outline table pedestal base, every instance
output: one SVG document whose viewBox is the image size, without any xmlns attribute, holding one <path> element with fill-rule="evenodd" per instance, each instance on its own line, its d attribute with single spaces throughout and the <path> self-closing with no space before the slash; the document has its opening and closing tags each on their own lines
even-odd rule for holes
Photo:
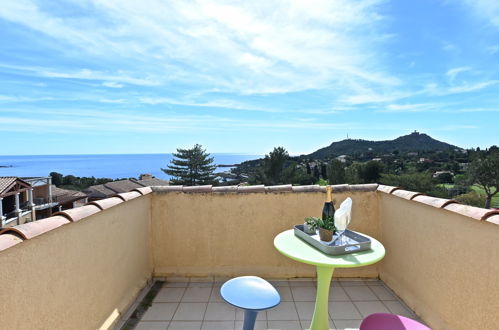
<svg viewBox="0 0 499 330">
<path fill-rule="evenodd" d="M 332 277 L 334 269 L 333 267 L 321 266 L 317 266 L 317 290 L 315 306 L 314 312 L 311 325 L 311 330 L 329 330 L 328 304 L 329 292 Z"/>
</svg>

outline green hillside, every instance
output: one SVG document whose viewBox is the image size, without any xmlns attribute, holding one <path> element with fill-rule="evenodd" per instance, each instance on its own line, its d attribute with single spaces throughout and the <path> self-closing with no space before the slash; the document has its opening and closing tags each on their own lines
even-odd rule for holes
<svg viewBox="0 0 499 330">
<path fill-rule="evenodd" d="M 396 150 L 400 152 L 408 152 L 446 150 L 460 148 L 447 143 L 436 140 L 423 133 L 413 132 L 411 134 L 399 137 L 393 140 L 377 141 L 372 141 L 357 139 L 346 139 L 341 141 L 335 142 L 328 146 L 320 149 L 308 155 L 303 156 L 312 159 L 324 159 L 330 157 L 335 157 L 341 155 L 350 155 L 367 152 L 380 153 L 390 153 Z"/>
</svg>

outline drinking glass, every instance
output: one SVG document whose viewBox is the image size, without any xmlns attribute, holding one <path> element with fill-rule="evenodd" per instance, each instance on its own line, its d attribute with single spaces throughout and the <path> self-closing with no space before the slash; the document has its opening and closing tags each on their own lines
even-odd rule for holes
<svg viewBox="0 0 499 330">
<path fill-rule="evenodd" d="M 344 235 L 343 235 L 349 224 L 351 219 L 351 212 L 352 202 L 351 198 L 347 198 L 340 206 L 340 208 L 336 211 L 335 216 L 335 226 L 339 234 L 338 238 L 340 239 L 340 244 L 342 245 L 346 244 L 344 241 Z"/>
</svg>

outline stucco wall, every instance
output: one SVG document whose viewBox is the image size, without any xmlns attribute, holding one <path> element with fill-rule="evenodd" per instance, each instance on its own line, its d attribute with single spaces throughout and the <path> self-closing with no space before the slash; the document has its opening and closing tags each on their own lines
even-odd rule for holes
<svg viewBox="0 0 499 330">
<path fill-rule="evenodd" d="M 132 303 L 139 291 L 144 287 L 152 272 L 152 262 L 150 246 L 150 203 L 151 195 L 146 195 L 115 206 L 73 223 L 69 223 L 39 236 L 30 239 L 0 252 L 0 299 L 1 313 L 0 329 L 96 329 L 104 325 L 109 325 Z"/>
<path fill-rule="evenodd" d="M 380 192 L 380 218 L 381 240 L 386 249 L 386 256 L 380 264 L 380 277 L 391 288 L 418 314 L 434 329 L 497 329 L 499 321 L 499 231 L 496 224 L 477 220 L 452 212 Z"/>
<path fill-rule="evenodd" d="M 273 245 L 273 239 L 279 233 L 301 223 L 306 216 L 321 216 L 325 193 L 316 192 L 252 193 L 243 194 L 229 193 L 186 193 L 170 192 L 168 193 L 154 193 L 152 203 L 152 223 L 154 270 L 154 276 L 233 276 L 254 274 L 268 278 L 293 277 L 315 277 L 315 268 L 289 259 L 278 252 Z M 333 194 L 338 206 L 348 195 L 353 198 L 353 218 L 350 228 L 378 238 L 378 205 L 376 192 L 345 192 Z M 334 276 L 378 277 L 377 264 L 367 267 L 336 270 Z"/>
</svg>

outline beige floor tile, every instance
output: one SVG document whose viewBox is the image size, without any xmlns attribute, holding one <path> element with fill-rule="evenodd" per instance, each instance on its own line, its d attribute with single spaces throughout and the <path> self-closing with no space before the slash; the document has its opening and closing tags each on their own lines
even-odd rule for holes
<svg viewBox="0 0 499 330">
<path fill-rule="evenodd" d="M 176 310 L 179 303 L 153 303 L 148 309 L 142 317 L 140 321 L 170 321 Z"/>
<path fill-rule="evenodd" d="M 317 291 L 315 287 L 291 287 L 291 291 L 293 296 L 294 301 L 315 301 L 316 297 L 316 293 Z"/>
<path fill-rule="evenodd" d="M 310 330 L 311 322 L 312 321 L 301 321 L 301 323 L 302 329 L 306 330 Z M 331 320 L 329 320 L 329 329 L 331 330 L 335 330 L 334 326 Z"/>
<path fill-rule="evenodd" d="M 316 281 L 309 279 L 302 280 L 298 279 L 292 279 L 290 280 L 289 281 L 289 285 L 292 287 L 316 287 Z"/>
<path fill-rule="evenodd" d="M 182 298 L 182 302 L 208 302 L 212 291 L 212 287 L 188 287 L 185 291 L 183 296 Z"/>
<path fill-rule="evenodd" d="M 362 321 L 361 319 L 357 320 L 333 320 L 335 327 L 336 330 L 358 330 Z"/>
<path fill-rule="evenodd" d="M 343 286 L 364 286 L 366 285 L 364 281 L 360 279 L 340 279 L 339 283 Z"/>
<path fill-rule="evenodd" d="M 173 317 L 173 320 L 178 321 L 201 321 L 203 320 L 207 305 L 207 303 L 180 303 Z"/>
<path fill-rule="evenodd" d="M 358 309 L 362 315 L 363 318 L 371 314 L 376 313 L 390 313 L 390 312 L 381 301 L 357 301 L 359 302 L 354 302 L 355 305 Z"/>
<path fill-rule="evenodd" d="M 198 321 L 172 321 L 169 326 L 167 330 L 200 330 L 202 325 L 202 322 Z"/>
<path fill-rule="evenodd" d="M 182 287 L 184 288 L 188 286 L 188 282 L 168 282 L 168 281 L 163 284 L 163 287 L 171 288 L 176 287 Z"/>
<path fill-rule="evenodd" d="M 190 283 L 189 281 L 188 287 L 207 287 L 212 288 L 214 284 L 213 281 L 191 281 Z"/>
<path fill-rule="evenodd" d="M 330 302 L 328 307 L 330 316 L 333 320 L 336 319 L 361 319 L 362 317 L 355 306 L 352 302 L 342 301 L 336 301 L 334 302 Z"/>
<path fill-rule="evenodd" d="M 272 280 L 268 282 L 270 283 L 275 287 L 280 287 L 285 286 L 285 287 L 289 286 L 289 284 L 288 280 Z"/>
<path fill-rule="evenodd" d="M 236 308 L 226 303 L 222 303 L 210 302 L 207 307 L 205 317 L 204 319 L 207 321 L 234 321 L 236 318 Z"/>
<path fill-rule="evenodd" d="M 258 321 L 258 319 L 255 323 L 255 325 L 254 330 L 266 330 L 268 329 L 267 325 L 267 321 Z M 238 330 L 242 330 L 243 328 L 243 321 L 236 321 L 235 324 L 235 329 Z"/>
<path fill-rule="evenodd" d="M 267 318 L 270 322 L 270 320 L 289 321 L 298 321 L 299 319 L 298 314 L 295 307 L 295 303 L 291 302 L 281 302 L 279 305 L 269 310 L 267 310 Z"/>
<path fill-rule="evenodd" d="M 188 277 L 167 277 L 166 280 L 168 282 L 189 282 L 190 280 L 190 278 Z"/>
<path fill-rule="evenodd" d="M 289 287 L 283 286 L 281 287 L 276 287 L 277 292 L 278 291 L 280 295 L 281 301 L 293 301 L 293 297 L 291 292 L 291 288 Z"/>
<path fill-rule="evenodd" d="M 235 322 L 233 321 L 204 321 L 202 325 L 201 330 L 234 330 L 235 328 Z"/>
<path fill-rule="evenodd" d="M 397 299 L 394 294 L 391 293 L 390 290 L 386 289 L 384 286 L 380 285 L 375 285 L 371 286 L 371 284 L 369 287 L 380 300 L 397 300 Z"/>
<path fill-rule="evenodd" d="M 237 308 L 236 309 L 236 319 L 237 321 L 241 321 L 244 320 L 245 311 L 241 309 Z M 255 320 L 263 321 L 267 320 L 267 311 L 259 311 L 257 315 L 257 319 Z"/>
<path fill-rule="evenodd" d="M 314 312 L 315 302 L 295 302 L 300 321 L 307 320 L 312 320 L 313 312 Z"/>
<path fill-rule="evenodd" d="M 374 301 L 378 300 L 378 299 L 368 286 L 344 286 L 343 288 L 352 301 Z"/>
<path fill-rule="evenodd" d="M 224 302 L 224 301 L 220 294 L 220 286 L 217 285 L 213 287 L 209 298 L 209 302 Z"/>
<path fill-rule="evenodd" d="M 169 324 L 169 322 L 165 322 L 161 321 L 157 322 L 151 321 L 142 321 L 138 323 L 134 329 L 135 330 L 166 330 Z"/>
<path fill-rule="evenodd" d="M 339 287 L 332 287 L 330 288 L 329 297 L 329 301 L 350 301 L 350 299 L 342 287 L 338 286 Z"/>
<path fill-rule="evenodd" d="M 388 308 L 391 313 L 401 315 L 412 319 L 416 319 L 416 318 L 415 314 L 398 301 L 383 301 L 384 305 Z"/>
<path fill-rule="evenodd" d="M 154 299 L 153 302 L 180 302 L 185 290 L 185 288 L 165 287 L 167 288 L 162 288 L 158 293 Z"/>
<path fill-rule="evenodd" d="M 268 329 L 271 330 L 301 330 L 303 329 L 300 322 L 298 321 L 268 321 Z"/>
</svg>

